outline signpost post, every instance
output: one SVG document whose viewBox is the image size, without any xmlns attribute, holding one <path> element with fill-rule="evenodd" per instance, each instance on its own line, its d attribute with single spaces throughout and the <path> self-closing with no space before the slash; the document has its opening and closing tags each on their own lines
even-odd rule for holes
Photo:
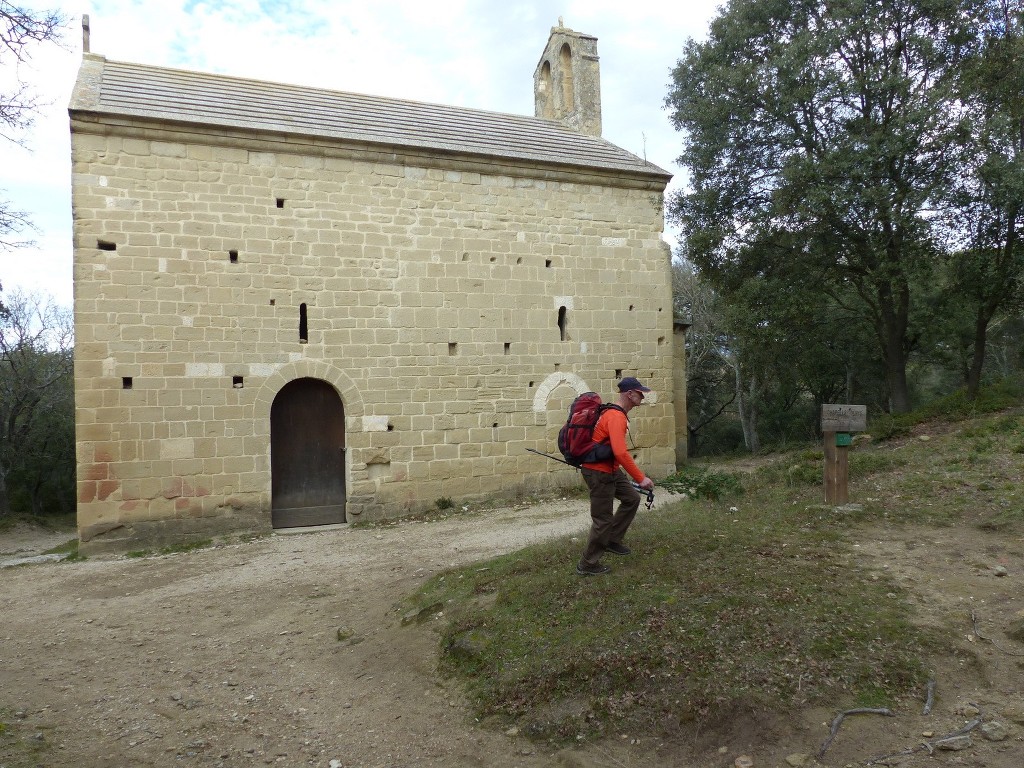
<svg viewBox="0 0 1024 768">
<path fill-rule="evenodd" d="M 823 435 L 825 464 L 824 477 L 825 501 L 830 504 L 844 504 L 848 502 L 848 452 L 853 440 L 850 433 L 866 431 L 867 406 L 840 404 L 824 404 L 822 408 L 821 425 Z"/>
</svg>

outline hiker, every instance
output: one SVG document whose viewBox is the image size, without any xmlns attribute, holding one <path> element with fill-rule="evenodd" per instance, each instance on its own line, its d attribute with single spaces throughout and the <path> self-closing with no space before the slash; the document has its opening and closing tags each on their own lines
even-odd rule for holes
<svg viewBox="0 0 1024 768">
<path fill-rule="evenodd" d="M 636 465 L 627 448 L 628 411 L 644 401 L 644 393 L 652 391 L 633 377 L 625 377 L 618 383 L 619 395 L 614 407 L 605 408 L 594 429 L 593 438 L 595 442 L 609 442 L 614 456 L 607 460 L 582 464 L 582 475 L 589 489 L 592 524 L 587 545 L 576 569 L 580 575 L 594 575 L 609 572 L 610 568 L 599 561 L 606 551 L 618 555 L 628 555 L 632 550 L 622 542 L 642 499 L 620 467 L 624 468 L 643 490 L 650 490 L 655 484 Z M 613 515 L 613 506 L 616 499 L 620 500 L 618 508 Z"/>
</svg>

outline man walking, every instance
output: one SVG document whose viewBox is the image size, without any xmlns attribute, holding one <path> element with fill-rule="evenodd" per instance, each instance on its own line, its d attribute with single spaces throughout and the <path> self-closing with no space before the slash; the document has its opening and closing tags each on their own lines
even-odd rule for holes
<svg viewBox="0 0 1024 768">
<path fill-rule="evenodd" d="M 580 575 L 593 575 L 607 573 L 611 569 L 599 561 L 606 551 L 618 555 L 628 555 L 632 551 L 622 541 L 639 507 L 641 497 L 621 468 L 645 490 L 653 489 L 654 482 L 638 468 L 627 449 L 628 412 L 643 402 L 645 393 L 652 391 L 633 377 L 625 377 L 618 384 L 619 396 L 615 404 L 603 411 L 594 429 L 593 438 L 595 442 L 610 444 L 613 455 L 609 460 L 582 464 L 583 477 L 589 488 L 592 525 L 587 545 L 576 569 Z M 613 508 L 616 498 L 620 503 L 613 515 Z"/>
</svg>

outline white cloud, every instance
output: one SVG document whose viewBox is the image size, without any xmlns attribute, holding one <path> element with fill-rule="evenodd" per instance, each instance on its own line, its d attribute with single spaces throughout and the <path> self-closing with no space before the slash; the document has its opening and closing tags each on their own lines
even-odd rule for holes
<svg viewBox="0 0 1024 768">
<path fill-rule="evenodd" d="M 51 105 L 39 116 L 27 142 L 31 151 L 0 141 L 0 194 L 31 215 L 39 229 L 39 250 L 0 255 L 0 281 L 6 291 L 18 285 L 45 290 L 63 304 L 71 303 L 70 147 L 67 106 L 81 56 L 81 15 L 90 14 L 92 52 L 115 60 L 222 73 L 237 76 L 521 114 L 533 114 L 533 73 L 550 31 L 561 15 L 567 27 L 597 36 L 601 67 L 604 138 L 675 173 L 681 145 L 662 106 L 673 67 L 687 38 L 703 36 L 718 4 L 715 0 L 650 0 L 644 3 L 624 3 L 619 0 L 564 0 L 560 10 L 545 0 L 325 0 L 93 0 L 67 0 L 60 7 L 71 19 L 65 50 L 37 48 L 30 68 L 20 72 Z"/>
</svg>

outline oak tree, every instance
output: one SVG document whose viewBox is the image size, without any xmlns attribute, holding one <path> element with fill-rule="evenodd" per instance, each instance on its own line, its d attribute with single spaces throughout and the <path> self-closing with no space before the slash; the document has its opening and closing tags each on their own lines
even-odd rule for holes
<svg viewBox="0 0 1024 768">
<path fill-rule="evenodd" d="M 944 204 L 957 163 L 967 118 L 952 73 L 969 42 L 976 13 L 964 12 L 971 0 L 733 0 L 713 22 L 706 42 L 689 41 L 675 69 L 667 105 L 685 143 L 680 162 L 689 172 L 689 186 L 669 200 L 669 212 L 685 233 L 684 255 L 728 297 L 750 279 L 765 279 L 788 293 L 818 292 L 871 325 L 884 367 L 892 411 L 910 410 L 906 363 L 915 340 L 914 287 L 930 280 L 939 263 L 933 212 Z"/>
</svg>

